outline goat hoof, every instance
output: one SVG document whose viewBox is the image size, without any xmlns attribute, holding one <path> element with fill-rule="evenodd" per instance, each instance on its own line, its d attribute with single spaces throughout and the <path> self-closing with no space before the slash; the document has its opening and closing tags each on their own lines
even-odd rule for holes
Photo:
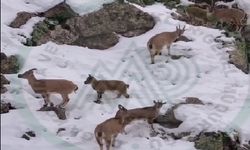
<svg viewBox="0 0 250 150">
<path fill-rule="evenodd" d="M 100 104 L 102 102 L 99 100 L 94 101 L 95 103 Z"/>
</svg>

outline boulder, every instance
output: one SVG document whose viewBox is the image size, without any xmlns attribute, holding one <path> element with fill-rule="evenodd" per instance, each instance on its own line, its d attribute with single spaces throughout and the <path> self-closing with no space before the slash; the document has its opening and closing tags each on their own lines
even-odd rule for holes
<svg viewBox="0 0 250 150">
<path fill-rule="evenodd" d="M 17 56 L 13 55 L 12 55 L 2 60 L 1 58 L 1 73 L 6 74 L 10 74 L 17 73 L 19 71 L 20 67 L 20 66 Z"/>
<path fill-rule="evenodd" d="M 40 16 L 46 17 L 46 18 L 54 20 L 57 20 L 60 24 L 65 22 L 68 19 L 73 17 L 78 16 L 78 14 L 72 10 L 70 6 L 67 4 L 63 2 L 51 8 L 44 12 L 40 13 Z"/>
<path fill-rule="evenodd" d="M 15 19 L 11 22 L 9 26 L 15 28 L 19 28 L 23 25 L 26 24 L 29 19 L 36 16 L 48 18 L 47 19 L 55 20 L 59 22 L 61 24 L 65 23 L 66 20 L 73 17 L 78 16 L 78 14 L 72 10 L 70 6 L 63 2 L 62 2 L 44 12 L 33 13 L 27 12 L 21 12 L 17 13 L 17 15 Z"/>
<path fill-rule="evenodd" d="M 166 113 L 163 115 L 159 115 L 154 121 L 154 123 L 157 123 L 167 128 L 178 128 L 179 126 L 183 121 L 179 120 L 175 117 L 174 110 L 178 108 L 181 105 L 187 104 L 191 104 L 204 105 L 204 104 L 199 98 L 193 97 L 186 97 L 185 102 L 181 102 L 168 109 Z"/>
<path fill-rule="evenodd" d="M 196 137 L 194 143 L 195 141 L 195 148 L 202 150 L 237 150 L 238 148 L 237 143 L 231 139 L 227 133 L 218 131 L 220 132 L 202 132 L 198 135 Z"/>
<path fill-rule="evenodd" d="M 31 18 L 36 16 L 36 15 L 35 13 L 25 12 L 21 12 L 17 13 L 17 15 L 15 19 L 11 22 L 9 26 L 13 28 L 19 28 L 23 25 L 26 24 L 27 21 Z"/>
<path fill-rule="evenodd" d="M 3 113 L 7 113 L 10 111 L 8 110 L 15 109 L 15 107 L 14 107 L 9 103 L 7 103 L 1 100 L 1 110 L 0 108 L 1 112 L 0 113 L 3 114 Z"/>
<path fill-rule="evenodd" d="M 7 80 L 4 75 L 1 74 L 1 85 L 8 84 L 10 84 L 10 81 Z"/>
<path fill-rule="evenodd" d="M 140 10 L 134 6 L 127 3 L 120 3 L 115 2 L 108 4 L 104 4 L 102 9 L 82 16 L 76 16 L 67 20 L 64 24 L 54 23 L 54 26 L 50 24 L 51 21 L 46 20 L 37 24 L 34 28 L 32 35 L 32 39 L 27 41 L 27 45 L 35 46 L 43 44 L 49 41 L 52 41 L 58 44 L 65 44 L 81 46 L 87 47 L 93 49 L 105 49 L 109 48 L 113 46 L 119 42 L 119 38 L 117 34 L 127 37 L 132 37 L 140 35 L 146 32 L 154 27 L 155 23 L 153 17 L 146 13 Z M 51 20 L 52 18 L 48 19 Z"/>
</svg>

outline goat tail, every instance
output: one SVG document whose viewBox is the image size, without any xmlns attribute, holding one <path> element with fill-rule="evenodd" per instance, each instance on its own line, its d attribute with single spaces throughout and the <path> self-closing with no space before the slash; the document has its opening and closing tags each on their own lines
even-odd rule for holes
<svg viewBox="0 0 250 150">
<path fill-rule="evenodd" d="M 152 39 L 150 39 L 147 44 L 147 48 L 150 50 L 153 48 Z"/>
<path fill-rule="evenodd" d="M 98 144 L 101 145 L 102 145 L 102 135 L 103 137 L 102 132 L 97 132 L 96 134 L 95 132 L 95 137 Z"/>
</svg>

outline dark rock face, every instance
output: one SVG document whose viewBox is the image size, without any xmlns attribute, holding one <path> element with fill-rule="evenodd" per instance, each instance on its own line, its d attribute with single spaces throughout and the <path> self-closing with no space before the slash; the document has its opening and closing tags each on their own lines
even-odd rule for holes
<svg viewBox="0 0 250 150">
<path fill-rule="evenodd" d="M 169 109 L 167 111 L 164 115 L 160 115 L 156 118 L 154 122 L 157 123 L 158 123 L 163 126 L 167 128 L 178 128 L 179 126 L 183 121 L 179 120 L 175 117 L 174 110 L 178 108 L 181 105 L 187 104 L 191 104 L 204 105 L 204 104 L 199 98 L 193 97 L 187 97 L 185 100 L 185 102 L 182 102 L 175 105 Z"/>
<path fill-rule="evenodd" d="M 50 19 L 56 20 L 60 23 L 63 23 L 68 19 L 79 15 L 73 11 L 70 7 L 70 6 L 65 3 L 59 3 L 59 4 L 55 6 L 44 12 L 33 13 L 27 12 L 21 12 L 17 13 L 17 15 L 15 19 L 11 22 L 9 26 L 14 28 L 18 28 L 27 23 L 27 21 L 31 18 L 36 16 L 49 18 Z"/>
<path fill-rule="evenodd" d="M 195 148 L 202 150 L 238 150 L 240 149 L 240 145 L 235 141 L 232 140 L 227 133 L 223 132 L 201 132 L 195 139 Z"/>
<path fill-rule="evenodd" d="M 78 16 L 78 14 L 72 10 L 70 6 L 65 3 L 59 3 L 59 4 L 55 6 L 44 12 L 40 13 L 40 16 L 43 16 L 49 19 L 56 20 L 60 23 L 62 23 L 66 21 L 68 19 L 73 17 Z"/>
<path fill-rule="evenodd" d="M 208 4 L 212 4 L 213 1 L 214 3 L 218 1 L 228 2 L 232 2 L 234 0 L 188 0 L 196 3 L 203 3 L 204 2 Z"/>
<path fill-rule="evenodd" d="M 98 11 L 82 16 L 73 17 L 69 19 L 63 24 L 55 25 L 54 28 L 50 29 L 48 23 L 39 23 L 34 29 L 32 35 L 33 37 L 31 41 L 32 44 L 26 44 L 29 45 L 40 45 L 45 43 L 49 41 L 52 41 L 58 44 L 65 44 L 82 46 L 94 49 L 106 49 L 111 47 L 118 43 L 119 39 L 116 34 L 120 34 L 126 37 L 131 37 L 140 35 L 146 32 L 154 27 L 155 23 L 153 17 L 148 14 L 143 12 L 132 5 L 125 3 L 115 3 L 106 4 Z M 40 34 L 41 31 L 44 34 Z"/>
<path fill-rule="evenodd" d="M 8 110 L 15 109 L 15 107 L 14 107 L 9 103 L 3 102 L 5 101 L 1 101 L 1 113 L 0 111 L 1 115 L 3 113 L 7 113 L 10 111 Z"/>
<path fill-rule="evenodd" d="M 137 4 L 141 6 L 151 5 L 155 3 L 156 2 L 163 3 L 166 7 L 171 8 L 175 7 L 176 5 L 180 3 L 180 0 L 126 0 L 129 2 Z M 118 0 L 120 1 L 122 0 Z"/>
<path fill-rule="evenodd" d="M 30 140 L 32 138 L 36 137 L 36 135 L 34 131 L 28 131 L 24 133 L 21 137 L 22 138 L 27 139 L 25 140 Z"/>
<path fill-rule="evenodd" d="M 34 13 L 24 12 L 20 12 L 18 13 L 17 14 L 17 15 L 15 19 L 11 22 L 9 26 L 14 28 L 18 28 L 25 24 L 26 24 L 27 21 L 31 18 L 37 15 Z"/>
<path fill-rule="evenodd" d="M 8 84 L 10 84 L 10 81 L 9 81 L 4 77 L 5 76 L 1 74 L 1 85 Z"/>
<path fill-rule="evenodd" d="M 1 94 L 5 93 L 6 91 L 7 93 L 7 88 L 3 86 L 5 85 L 3 84 L 10 84 L 10 83 L 1 73 Z"/>
<path fill-rule="evenodd" d="M 1 58 L 1 73 L 6 74 L 10 74 L 17 73 L 19 71 L 20 67 L 19 62 L 17 56 L 12 55 L 2 60 Z"/>
</svg>

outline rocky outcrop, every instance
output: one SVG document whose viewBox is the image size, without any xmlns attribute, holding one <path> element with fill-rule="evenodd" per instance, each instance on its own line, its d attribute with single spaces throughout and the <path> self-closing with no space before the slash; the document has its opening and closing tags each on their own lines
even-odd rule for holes
<svg viewBox="0 0 250 150">
<path fill-rule="evenodd" d="M 193 97 L 186 97 L 185 102 L 182 102 L 175 105 L 169 109 L 167 111 L 164 115 L 158 115 L 160 116 L 156 118 L 154 122 L 159 124 L 167 128 L 178 128 L 179 126 L 183 121 L 177 119 L 175 116 L 174 110 L 178 108 L 181 105 L 187 104 L 191 104 L 204 105 L 204 104 L 199 98 Z"/>
<path fill-rule="evenodd" d="M 225 132 L 224 132 L 218 131 L 220 132 L 202 132 L 193 139 L 193 142 L 195 142 L 195 148 L 202 150 L 248 150 L 247 145 L 241 146 L 240 143 L 239 139 L 231 139 L 229 135 Z"/>
<path fill-rule="evenodd" d="M 23 25 L 26 24 L 27 21 L 31 18 L 36 16 L 36 15 L 35 13 L 25 12 L 21 12 L 17 13 L 17 15 L 15 19 L 11 22 L 9 26 L 13 28 L 19 28 Z"/>
<path fill-rule="evenodd" d="M 138 5 L 143 6 L 143 7 L 147 5 L 151 5 L 155 3 L 155 2 L 162 3 L 167 7 L 170 8 L 176 7 L 175 6 L 180 3 L 180 0 L 127 0 L 127 2 L 134 3 Z M 124 0 L 116 0 L 120 2 L 124 2 Z"/>
<path fill-rule="evenodd" d="M 18 28 L 27 23 L 27 21 L 31 18 L 36 16 L 43 17 L 54 20 L 58 21 L 59 23 L 63 23 L 68 19 L 79 15 L 73 11 L 70 7 L 70 6 L 65 3 L 59 3 L 59 4 L 55 6 L 44 12 L 33 13 L 27 12 L 21 12 L 17 13 L 17 15 L 15 19 L 11 22 L 9 26 L 14 28 Z"/>
<path fill-rule="evenodd" d="M 7 103 L 1 100 L 1 110 L 0 108 L 1 112 L 0 113 L 3 114 L 3 113 L 7 113 L 10 111 L 8 110 L 15 109 L 15 107 L 14 107 L 9 103 Z"/>
<path fill-rule="evenodd" d="M 3 86 L 6 84 L 10 84 L 10 81 L 9 81 L 4 77 L 5 76 L 1 74 L 1 94 L 5 93 L 6 91 L 7 93 L 7 88 Z"/>
<path fill-rule="evenodd" d="M 53 18 L 49 18 L 49 19 L 36 25 L 32 34 L 32 39 L 28 41 L 28 45 L 40 45 L 45 43 L 49 41 L 52 41 L 58 44 L 66 44 L 73 45 L 82 46 L 94 49 L 106 49 L 111 47 L 118 43 L 119 39 L 118 34 L 127 37 L 132 37 L 140 35 L 146 32 L 154 27 L 155 23 L 153 17 L 146 13 L 140 10 L 134 6 L 126 3 L 120 3 L 115 2 L 103 5 L 103 8 L 97 11 L 83 16 L 79 16 L 68 19 L 63 25 L 59 23 L 53 27 L 50 28 L 50 23 Z"/>
<path fill-rule="evenodd" d="M 1 73 L 6 74 L 10 74 L 17 73 L 19 71 L 20 67 L 20 66 L 17 56 L 13 55 L 12 55 L 8 57 L 4 54 L 1 53 Z"/>
</svg>

